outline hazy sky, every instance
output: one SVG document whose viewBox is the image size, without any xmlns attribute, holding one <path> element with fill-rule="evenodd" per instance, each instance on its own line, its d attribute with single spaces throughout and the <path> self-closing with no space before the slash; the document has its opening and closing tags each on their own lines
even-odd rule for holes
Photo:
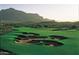
<svg viewBox="0 0 79 59">
<path fill-rule="evenodd" d="M 45 18 L 54 19 L 57 21 L 79 21 L 79 5 L 75 4 L 0 4 L 0 9 L 14 8 L 18 10 L 21 10 L 28 13 L 37 13 Z"/>
</svg>

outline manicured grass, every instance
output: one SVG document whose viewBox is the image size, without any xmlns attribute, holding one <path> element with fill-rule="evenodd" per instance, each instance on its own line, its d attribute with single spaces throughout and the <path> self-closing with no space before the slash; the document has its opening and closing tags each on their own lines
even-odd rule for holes
<svg viewBox="0 0 79 59">
<path fill-rule="evenodd" d="M 19 27 L 21 28 L 17 28 L 16 27 L 17 31 L 14 31 L 1 36 L 0 37 L 0 45 L 1 43 L 0 48 L 5 49 L 12 52 L 16 53 L 18 55 L 79 55 L 79 31 L 74 30 L 76 31 L 69 31 L 71 30 L 67 31 L 53 31 L 49 28 L 45 29 L 47 28 L 44 29 L 40 28 L 41 29 L 37 28 L 39 29 L 24 27 Z M 70 38 L 62 40 L 57 40 L 60 42 L 64 43 L 64 45 L 56 47 L 52 46 L 48 46 L 42 45 L 43 46 L 39 45 L 37 45 L 31 44 L 33 45 L 29 44 L 19 44 L 15 43 L 15 39 L 17 36 L 18 35 L 22 33 L 20 32 L 32 32 L 40 34 L 42 36 L 48 36 L 53 34 L 56 35 L 62 35 Z M 50 39 L 49 37 L 48 40 Z"/>
</svg>

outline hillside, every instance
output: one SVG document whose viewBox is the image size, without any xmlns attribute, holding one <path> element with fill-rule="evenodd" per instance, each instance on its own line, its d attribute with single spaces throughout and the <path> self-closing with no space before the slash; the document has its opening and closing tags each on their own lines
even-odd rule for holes
<svg viewBox="0 0 79 59">
<path fill-rule="evenodd" d="M 79 21 L 75 22 L 56 22 L 55 20 L 45 19 L 41 16 L 37 14 L 30 13 L 26 13 L 22 11 L 21 11 L 11 8 L 7 9 L 4 9 L 0 10 L 0 20 L 3 24 L 4 22 L 8 24 L 11 23 L 9 24 L 14 24 L 15 22 L 16 26 L 25 26 L 36 27 L 40 28 L 38 27 L 47 27 L 52 28 L 50 27 L 55 28 L 68 28 L 72 29 L 75 28 L 79 28 Z"/>
<path fill-rule="evenodd" d="M 40 22 L 44 20 L 43 17 L 42 17 L 37 14 L 30 13 L 26 13 L 22 11 L 21 11 L 11 8 L 7 9 L 4 9 L 0 10 L 0 18 L 1 22 L 28 22 L 26 23 L 31 22 Z"/>
</svg>

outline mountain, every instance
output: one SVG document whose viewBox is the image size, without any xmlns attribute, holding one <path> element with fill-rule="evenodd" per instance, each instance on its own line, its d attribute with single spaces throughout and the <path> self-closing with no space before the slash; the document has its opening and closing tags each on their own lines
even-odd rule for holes
<svg viewBox="0 0 79 59">
<path fill-rule="evenodd" d="M 40 22 L 45 21 L 42 16 L 40 16 L 37 14 L 30 13 L 26 13 L 22 11 L 21 11 L 11 8 L 7 9 L 4 9 L 0 10 L 0 18 L 1 22 L 28 22 L 26 23 L 31 22 Z"/>
</svg>

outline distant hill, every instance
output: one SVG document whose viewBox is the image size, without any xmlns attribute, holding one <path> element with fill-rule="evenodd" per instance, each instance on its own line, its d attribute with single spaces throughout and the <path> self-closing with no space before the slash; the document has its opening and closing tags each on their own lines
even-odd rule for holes
<svg viewBox="0 0 79 59">
<path fill-rule="evenodd" d="M 28 22 L 26 23 L 31 22 L 41 22 L 46 20 L 42 18 L 44 17 L 37 15 L 39 14 L 28 13 L 24 13 L 26 12 L 21 11 L 11 8 L 7 9 L 4 9 L 0 10 L 0 18 L 1 22 L 19 22 L 17 23 L 22 22 Z"/>
</svg>

